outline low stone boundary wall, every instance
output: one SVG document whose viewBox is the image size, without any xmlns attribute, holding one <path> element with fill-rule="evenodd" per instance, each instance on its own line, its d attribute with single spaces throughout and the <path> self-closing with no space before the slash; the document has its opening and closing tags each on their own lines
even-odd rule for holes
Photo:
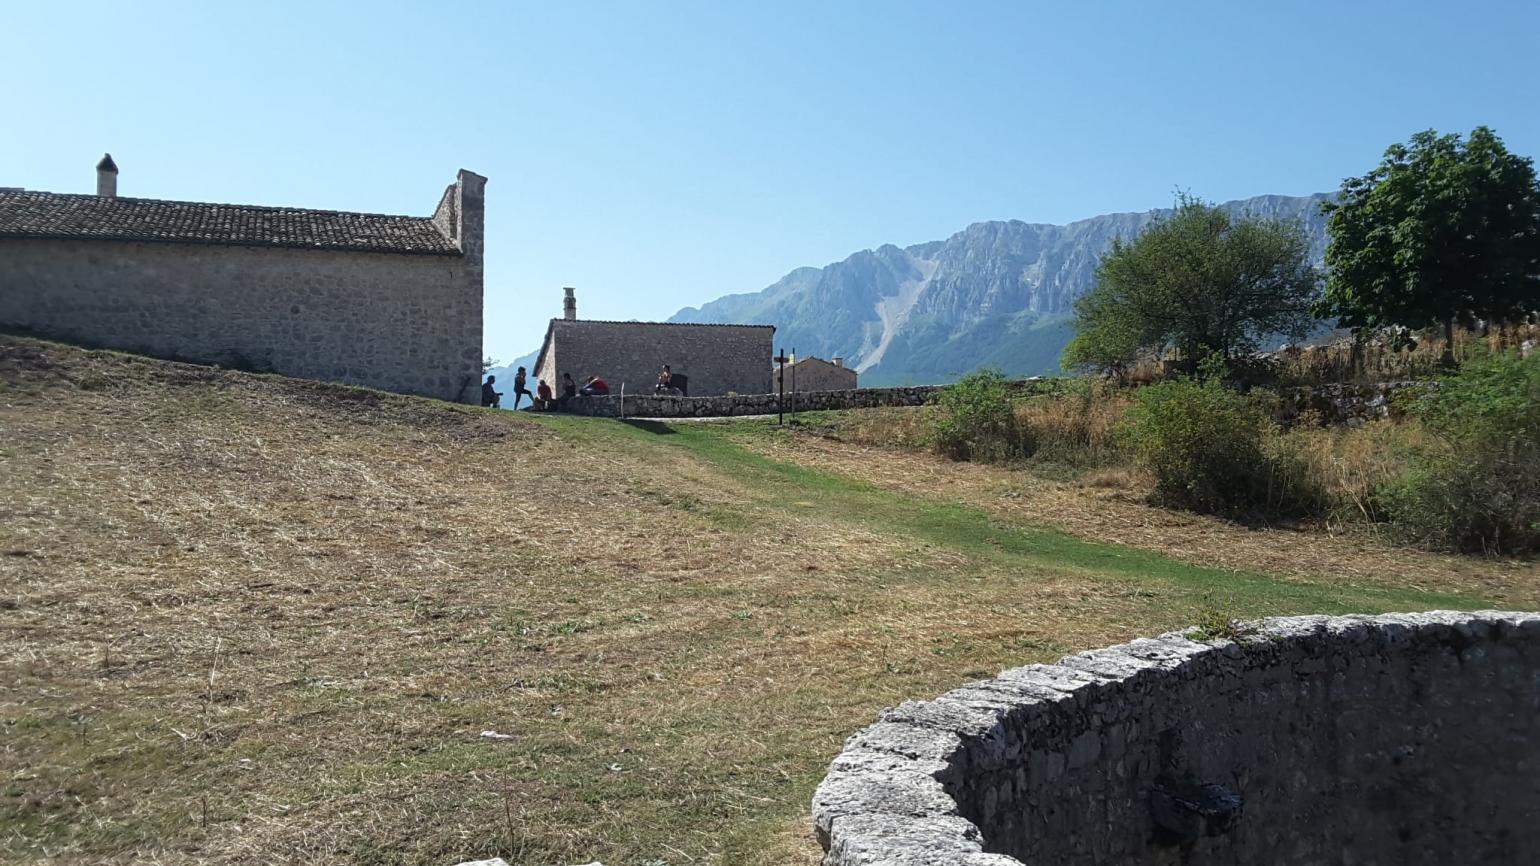
<svg viewBox="0 0 1540 866">
<path fill-rule="evenodd" d="M 670 418 L 724 417 L 774 414 L 781 412 L 835 410 L 923 405 L 947 386 L 911 386 L 798 393 L 782 397 L 775 394 L 731 395 L 704 397 L 671 397 L 642 394 L 621 396 L 617 394 L 601 397 L 576 397 L 569 401 L 566 410 L 570 414 L 599 417 Z M 1280 420 L 1289 421 L 1308 415 L 1328 424 L 1344 424 L 1353 426 L 1392 414 L 1396 393 L 1428 387 L 1427 383 L 1405 382 L 1364 385 L 1335 385 L 1284 389 L 1281 393 Z M 1010 384 L 1018 395 L 1049 394 L 1061 389 L 1067 380 L 1059 379 L 1016 380 Z"/>
<path fill-rule="evenodd" d="M 567 411 L 573 414 L 601 417 L 678 418 L 776 414 L 784 404 L 786 411 L 804 411 L 922 405 L 945 386 L 916 386 L 893 388 L 871 388 L 817 392 L 802 392 L 782 398 L 777 394 L 733 395 L 702 397 L 675 397 L 648 395 L 626 395 L 622 407 L 622 397 L 617 394 L 601 397 L 577 397 L 569 401 Z"/>
<path fill-rule="evenodd" d="M 828 866 L 1071 866 L 1075 864 L 1414 864 L 1531 862 L 1540 843 L 1540 613 L 1433 612 L 1371 616 L 1277 618 L 1261 621 L 1236 640 L 1199 641 L 1174 633 L 1004 672 L 997 679 L 969 684 L 931 701 L 906 702 L 849 739 L 813 798 L 814 823 Z"/>
<path fill-rule="evenodd" d="M 602 417 L 670 418 L 719 417 L 774 414 L 781 411 L 790 412 L 855 409 L 922 405 L 948 386 L 931 385 L 789 393 L 785 394 L 730 395 L 703 397 L 672 397 L 647 394 L 624 396 L 624 405 L 618 393 L 603 397 L 577 397 L 569 402 L 567 411 L 572 414 Z M 1008 384 L 1018 394 L 1049 393 L 1060 387 L 1063 380 L 1043 379 L 1014 380 Z"/>
</svg>

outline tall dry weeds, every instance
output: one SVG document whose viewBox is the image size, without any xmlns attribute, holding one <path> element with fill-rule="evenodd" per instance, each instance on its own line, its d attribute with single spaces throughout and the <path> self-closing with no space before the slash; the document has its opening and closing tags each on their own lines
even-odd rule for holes
<svg viewBox="0 0 1540 866">
<path fill-rule="evenodd" d="M 1035 459 L 1086 468 L 1110 466 L 1127 461 L 1127 454 L 1118 434 L 1118 428 L 1132 399 L 1131 392 L 1106 383 L 1085 381 L 1062 393 L 1032 398 L 1017 404 L 1017 419 L 1033 431 L 1037 445 Z"/>
<path fill-rule="evenodd" d="M 1303 469 L 1303 482 L 1322 500 L 1327 527 L 1335 531 L 1353 524 L 1371 525 L 1383 522 L 1387 516 L 1378 494 L 1388 484 L 1403 475 L 1407 468 L 1405 455 L 1427 437 L 1416 421 L 1383 419 L 1355 427 L 1331 427 L 1302 423 L 1278 435 L 1269 448 L 1290 455 Z"/>
</svg>

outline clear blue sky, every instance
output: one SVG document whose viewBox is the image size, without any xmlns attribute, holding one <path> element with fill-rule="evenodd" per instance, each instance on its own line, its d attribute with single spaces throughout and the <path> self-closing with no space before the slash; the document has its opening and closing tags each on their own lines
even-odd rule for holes
<svg viewBox="0 0 1540 866">
<path fill-rule="evenodd" d="M 759 290 L 796 266 L 827 264 L 863 247 L 943 238 L 971 222 L 995 218 L 1053 222 L 1167 205 L 1178 186 L 1210 199 L 1326 191 L 1373 166 L 1386 146 L 1426 127 L 1455 132 L 1490 124 L 1520 154 L 1540 155 L 1540 5 L 1528 2 L 935 2 L 331 3 L 103 3 L 9 0 L 0 16 L 9 76 L 0 117 L 0 185 L 89 193 L 102 151 L 118 159 L 122 195 L 427 215 L 461 166 L 489 176 L 486 351 L 506 361 L 536 346 L 547 319 L 560 314 L 561 285 L 577 285 L 583 317 L 659 319 L 722 294 Z"/>
</svg>

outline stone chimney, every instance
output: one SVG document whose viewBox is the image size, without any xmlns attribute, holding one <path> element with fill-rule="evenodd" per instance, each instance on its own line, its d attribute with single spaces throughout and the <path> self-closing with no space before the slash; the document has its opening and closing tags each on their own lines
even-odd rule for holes
<svg viewBox="0 0 1540 866">
<path fill-rule="evenodd" d="M 833 366 L 838 367 L 843 367 L 843 356 L 835 355 L 832 359 Z"/>
<path fill-rule="evenodd" d="M 97 196 L 115 198 L 117 194 L 117 181 L 118 169 L 108 152 L 97 165 Z"/>
<path fill-rule="evenodd" d="M 564 287 L 565 296 L 563 304 L 563 317 L 567 320 L 576 320 L 577 316 L 575 294 L 575 287 Z"/>
<path fill-rule="evenodd" d="M 484 264 L 485 194 L 487 178 L 462 168 L 457 174 L 457 180 L 447 187 L 432 217 L 431 221 L 449 241 L 458 247 L 465 257 L 466 265 L 479 273 Z"/>
</svg>

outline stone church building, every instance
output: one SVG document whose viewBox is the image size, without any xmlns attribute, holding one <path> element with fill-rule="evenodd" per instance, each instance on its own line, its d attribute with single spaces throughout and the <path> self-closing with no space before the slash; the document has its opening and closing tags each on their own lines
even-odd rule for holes
<svg viewBox="0 0 1540 866">
<path fill-rule="evenodd" d="M 99 163 L 96 196 L 0 189 L 0 328 L 143 354 L 358 385 L 461 402 L 478 400 L 482 358 L 484 177 L 461 169 L 430 217 L 404 216 L 118 197 L 118 168 L 109 155 Z"/>
<path fill-rule="evenodd" d="M 686 375 L 689 396 L 715 396 L 729 393 L 760 394 L 770 393 L 773 325 L 699 324 L 578 320 L 573 289 L 567 288 L 563 318 L 551 320 L 532 373 L 536 378 L 545 380 L 559 394 L 563 372 L 571 375 L 580 388 L 588 376 L 599 376 L 609 384 L 612 395 L 619 395 L 624 384 L 626 394 L 651 394 L 662 366 L 669 365 L 673 373 Z"/>
<path fill-rule="evenodd" d="M 857 387 L 857 370 L 844 366 L 842 357 L 835 356 L 831 362 L 815 357 L 806 357 L 787 364 L 783 370 L 778 368 L 774 371 L 775 392 L 801 392 L 851 390 Z"/>
</svg>

